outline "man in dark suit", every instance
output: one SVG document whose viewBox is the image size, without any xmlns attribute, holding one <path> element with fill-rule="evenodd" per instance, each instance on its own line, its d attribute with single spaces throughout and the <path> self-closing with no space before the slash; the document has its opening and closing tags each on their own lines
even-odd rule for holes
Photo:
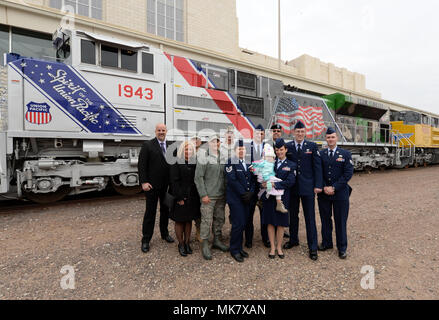
<svg viewBox="0 0 439 320">
<path fill-rule="evenodd" d="M 162 239 L 170 243 L 174 242 L 173 238 L 169 236 L 168 227 L 168 221 L 169 209 L 164 203 L 164 199 L 169 186 L 169 165 L 166 159 L 166 151 L 169 145 L 166 140 L 167 129 L 165 124 L 157 124 L 155 132 L 156 138 L 145 142 L 142 147 L 139 156 L 138 167 L 140 184 L 146 195 L 146 209 L 143 222 L 142 233 L 143 235 L 141 248 L 144 253 L 148 252 L 150 248 L 150 243 L 154 229 L 158 200 L 160 200 L 160 231 Z"/>
<path fill-rule="evenodd" d="M 263 154 L 265 143 L 265 131 L 264 127 L 260 123 L 256 128 L 253 139 L 250 145 L 250 151 L 251 163 L 263 159 Z M 254 196 L 250 205 L 250 212 L 246 226 L 245 233 L 245 246 L 250 249 L 253 245 L 254 225 L 253 223 L 255 210 L 258 202 L 257 194 L 259 193 L 259 186 L 257 186 Z M 261 224 L 261 235 L 263 243 L 268 247 L 270 247 L 268 236 L 267 226 Z M 262 205 L 258 205 L 259 211 L 261 214 L 262 210 Z"/>
<path fill-rule="evenodd" d="M 292 190 L 290 210 L 290 241 L 284 245 L 284 249 L 290 249 L 299 245 L 298 233 L 299 223 L 299 207 L 301 202 L 303 208 L 306 226 L 307 239 L 309 251 L 309 257 L 313 260 L 317 260 L 318 256 L 317 252 L 318 248 L 317 232 L 315 218 L 315 194 L 319 194 L 323 191 L 322 170 L 320 154 L 317 146 L 315 143 L 305 140 L 306 130 L 305 125 L 300 121 L 295 125 L 294 132 L 295 140 L 288 144 L 288 159 L 297 163 L 297 176 L 296 183 Z"/>
<path fill-rule="evenodd" d="M 346 259 L 347 241 L 347 222 L 349 211 L 349 198 L 352 190 L 348 183 L 352 177 L 354 172 L 352 157 L 350 152 L 342 149 L 337 146 L 338 135 L 333 128 L 328 128 L 326 135 L 326 140 L 328 144 L 328 149 L 323 150 L 321 153 L 323 172 L 324 188 L 324 192 L 318 195 L 318 201 L 322 227 L 322 244 L 318 246 L 319 251 L 325 251 L 333 248 L 332 233 L 333 228 L 332 219 L 332 214 L 334 214 L 337 247 L 340 259 Z"/>
</svg>

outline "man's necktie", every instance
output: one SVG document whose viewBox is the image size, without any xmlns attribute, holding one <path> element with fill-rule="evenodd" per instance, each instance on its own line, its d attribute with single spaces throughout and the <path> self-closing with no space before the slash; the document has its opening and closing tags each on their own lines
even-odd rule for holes
<svg viewBox="0 0 439 320">
<path fill-rule="evenodd" d="M 333 160 L 334 152 L 333 150 L 330 150 L 330 160 Z"/>
<path fill-rule="evenodd" d="M 298 147 L 297 151 L 299 158 L 302 154 L 302 151 L 301 144 L 299 144 Z"/>
<path fill-rule="evenodd" d="M 162 152 L 165 157 L 166 153 L 165 147 L 163 141 L 161 144 L 160 142 Z"/>
</svg>

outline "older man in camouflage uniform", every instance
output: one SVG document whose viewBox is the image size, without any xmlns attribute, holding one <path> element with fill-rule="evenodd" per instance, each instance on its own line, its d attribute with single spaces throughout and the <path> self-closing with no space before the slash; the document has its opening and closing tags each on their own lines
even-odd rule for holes
<svg viewBox="0 0 439 320">
<path fill-rule="evenodd" d="M 212 227 L 214 236 L 213 248 L 219 249 L 224 252 L 228 252 L 229 248 L 221 242 L 222 231 L 225 221 L 225 176 L 224 172 L 225 164 L 222 163 L 219 150 L 221 142 L 218 135 L 214 135 L 209 140 L 209 148 L 202 156 L 201 154 L 196 168 L 194 180 L 202 202 L 201 207 L 201 220 L 200 233 L 202 241 L 202 252 L 203 256 L 207 261 L 212 259 L 209 243 L 210 233 Z"/>
</svg>

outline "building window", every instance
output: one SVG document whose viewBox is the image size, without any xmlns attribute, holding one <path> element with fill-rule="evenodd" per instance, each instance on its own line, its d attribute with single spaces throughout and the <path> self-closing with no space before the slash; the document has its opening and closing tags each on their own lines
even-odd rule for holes
<svg viewBox="0 0 439 320">
<path fill-rule="evenodd" d="M 76 14 L 96 19 L 102 20 L 102 0 L 50 0 L 49 4 L 51 8 L 61 9 L 66 6 L 71 6 Z"/>
<path fill-rule="evenodd" d="M 0 66 L 3 66 L 4 62 L 5 63 L 4 59 L 4 55 L 5 53 L 9 53 L 9 26 L 4 25 L 0 25 Z"/>
<path fill-rule="evenodd" d="M 147 32 L 170 39 L 180 41 L 184 41 L 184 0 L 147 0 Z"/>
<path fill-rule="evenodd" d="M 52 59 L 56 59 L 56 55 L 55 50 L 52 43 L 52 35 L 19 28 L 12 27 L 12 52 L 28 58 Z"/>
</svg>

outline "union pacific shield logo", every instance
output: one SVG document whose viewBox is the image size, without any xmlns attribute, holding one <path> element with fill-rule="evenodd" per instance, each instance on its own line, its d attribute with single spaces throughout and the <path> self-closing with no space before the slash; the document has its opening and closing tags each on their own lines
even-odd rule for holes
<svg viewBox="0 0 439 320">
<path fill-rule="evenodd" d="M 27 111 L 25 117 L 27 121 L 33 124 L 42 125 L 50 123 L 52 120 L 52 116 L 50 113 L 50 106 L 46 103 L 39 103 L 31 102 L 26 105 L 28 110 Z"/>
</svg>

